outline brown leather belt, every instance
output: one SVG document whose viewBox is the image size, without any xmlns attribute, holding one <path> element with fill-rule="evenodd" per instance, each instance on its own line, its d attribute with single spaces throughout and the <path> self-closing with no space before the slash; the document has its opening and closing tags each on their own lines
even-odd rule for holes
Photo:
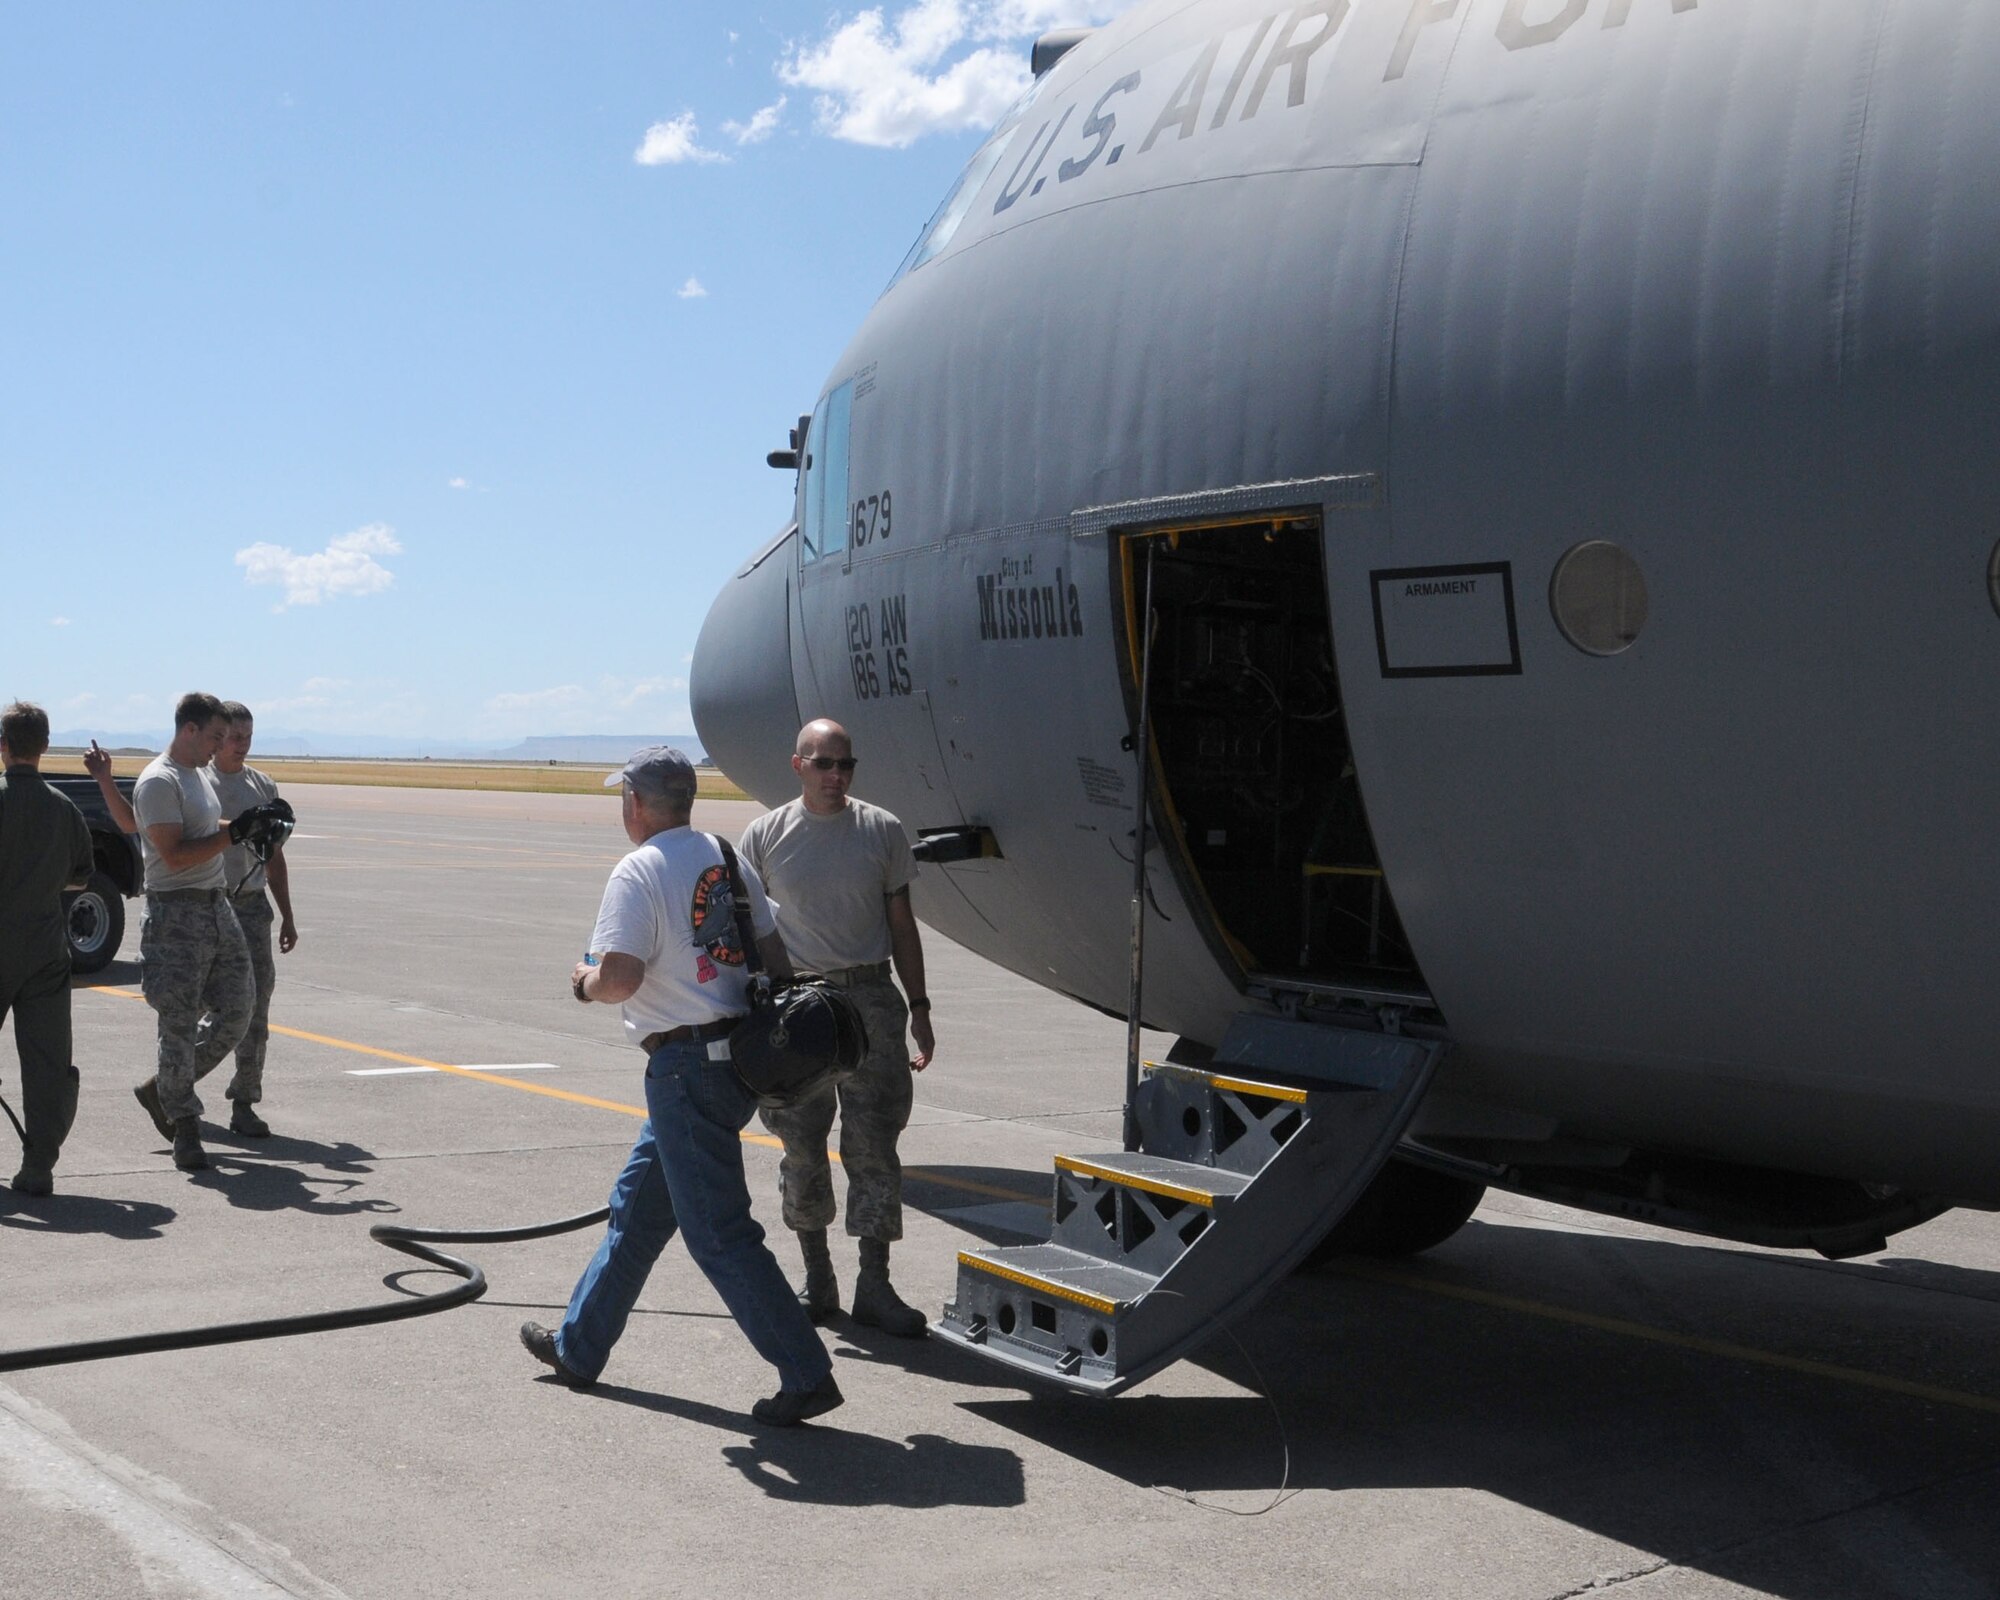
<svg viewBox="0 0 2000 1600">
<path fill-rule="evenodd" d="M 700 1043 L 727 1037 L 744 1018 L 736 1016 L 700 1024 L 686 1025 L 653 1033 L 643 1037 L 640 1042 L 641 1048 L 649 1055 L 664 1044 L 689 1042 Z"/>
</svg>

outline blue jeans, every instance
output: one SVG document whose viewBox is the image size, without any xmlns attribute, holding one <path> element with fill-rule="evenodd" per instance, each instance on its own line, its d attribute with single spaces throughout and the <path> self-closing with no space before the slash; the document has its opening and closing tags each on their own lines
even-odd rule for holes
<svg viewBox="0 0 2000 1600">
<path fill-rule="evenodd" d="M 700 1042 L 664 1044 L 649 1057 L 644 1085 L 649 1115 L 613 1188 L 606 1235 L 574 1290 L 555 1342 L 565 1366 L 590 1379 L 601 1373 L 659 1254 L 679 1228 L 691 1255 L 760 1355 L 779 1369 L 783 1390 L 812 1390 L 831 1375 L 831 1359 L 765 1242 L 764 1231 L 751 1215 L 740 1137 L 757 1104 L 727 1061 L 710 1061 Z"/>
</svg>

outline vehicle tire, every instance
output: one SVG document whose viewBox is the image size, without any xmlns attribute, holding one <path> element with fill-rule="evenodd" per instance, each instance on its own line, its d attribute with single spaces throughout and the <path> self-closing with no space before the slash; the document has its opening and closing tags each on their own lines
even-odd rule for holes
<svg viewBox="0 0 2000 1600">
<path fill-rule="evenodd" d="M 1485 1185 L 1391 1157 L 1347 1215 L 1329 1231 L 1305 1261 L 1307 1268 L 1320 1266 L 1343 1256 L 1397 1257 L 1417 1254 L 1445 1241 L 1468 1220 L 1484 1195 Z"/>
<path fill-rule="evenodd" d="M 83 889 L 64 896 L 64 912 L 74 974 L 92 975 L 108 966 L 117 954 L 124 933 L 126 916 L 123 897 L 114 881 L 103 870 L 97 870 Z"/>
</svg>

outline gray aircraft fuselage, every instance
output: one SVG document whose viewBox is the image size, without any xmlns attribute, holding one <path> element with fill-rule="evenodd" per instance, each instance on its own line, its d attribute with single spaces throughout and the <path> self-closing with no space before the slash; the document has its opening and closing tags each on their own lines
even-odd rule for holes
<svg viewBox="0 0 2000 1600">
<path fill-rule="evenodd" d="M 2000 745 L 1981 685 L 2000 685 L 1994 541 L 2000 534 L 2000 8 L 1980 0 L 1344 0 L 1294 8 L 1227 0 L 1143 4 L 1066 52 L 980 155 L 836 364 L 803 446 L 798 522 L 724 588 L 697 648 L 694 715 L 710 755 L 766 802 L 796 791 L 785 759 L 806 716 L 833 716 L 854 734 L 860 792 L 917 830 L 985 826 L 1001 856 L 925 868 L 914 890 L 924 921 L 1019 974 L 1121 1015 L 1127 999 L 1141 552 L 1176 561 L 1178 654 L 1150 680 L 1183 743 L 1159 754 L 1143 1007 L 1146 1023 L 1212 1044 L 1236 1012 L 1269 1002 L 1249 882 L 1268 883 L 1270 917 L 1318 929 L 1309 853 L 1246 865 L 1216 764 L 1264 761 L 1337 723 L 1413 993 L 1453 1044 L 1418 1133 L 1635 1147 L 2000 1204 Z M 1311 637 L 1278 680 L 1269 585 L 1248 564 L 1312 529 Z M 1327 794 L 1282 776 L 1244 786 L 1236 812 L 1291 839 Z M 1610 576 L 1558 616 L 1558 569 L 1580 545 L 1611 551 Z M 1170 543 L 1160 529 L 1220 527 L 1212 585 L 1200 589 L 1201 534 Z"/>
</svg>

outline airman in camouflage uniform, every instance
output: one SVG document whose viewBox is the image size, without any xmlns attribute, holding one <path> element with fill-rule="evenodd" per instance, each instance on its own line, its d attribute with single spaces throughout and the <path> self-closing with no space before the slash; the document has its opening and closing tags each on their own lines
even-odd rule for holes
<svg viewBox="0 0 2000 1600">
<path fill-rule="evenodd" d="M 298 936 L 289 891 L 289 869 L 281 845 L 263 861 L 246 845 L 231 844 L 224 856 L 228 893 L 251 958 L 256 996 L 249 1023 L 236 1049 L 235 1070 L 225 1095 L 232 1101 L 231 1131 L 248 1138 L 268 1137 L 270 1129 L 253 1107 L 262 1097 L 263 1071 L 269 1035 L 269 1007 L 276 979 L 272 932 L 274 899 L 278 925 L 277 949 L 288 954 L 296 945 Z M 229 729 L 213 763 L 212 776 L 226 817 L 235 818 L 251 808 L 278 798 L 278 786 L 267 774 L 245 764 L 254 739 L 254 719 L 249 709 L 237 701 L 223 703 Z M 204 1018 L 197 1031 L 197 1051 L 220 1021 L 213 1015 Z"/>
<path fill-rule="evenodd" d="M 227 733 L 227 720 L 216 697 L 198 693 L 184 696 L 176 707 L 176 732 L 168 750 L 144 768 L 133 793 L 132 810 L 139 825 L 145 862 L 146 909 L 142 926 L 142 988 L 158 1017 L 157 1073 L 135 1087 L 135 1095 L 163 1136 L 172 1139 L 175 1166 L 193 1172 L 208 1166 L 198 1130 L 202 1106 L 194 1083 L 234 1049 L 248 1026 L 257 994 L 250 955 L 229 898 L 223 857 L 230 841 L 209 763 Z"/>
<path fill-rule="evenodd" d="M 837 1083 L 792 1104 L 763 1109 L 763 1121 L 785 1146 L 779 1174 L 784 1221 L 799 1237 L 808 1275 L 799 1296 L 816 1323 L 836 1313 L 840 1301 L 825 1231 L 836 1213 L 827 1140 L 838 1110 L 841 1160 L 848 1179 L 846 1230 L 859 1241 L 860 1265 L 852 1307 L 854 1320 L 911 1338 L 925 1333 L 925 1317 L 895 1294 L 888 1275 L 889 1244 L 902 1236 L 901 1167 L 896 1145 L 913 1105 L 913 1073 L 928 1066 L 934 1051 L 921 943 L 909 896 L 915 865 L 907 838 L 894 815 L 847 795 L 856 761 L 843 727 L 822 718 L 802 728 L 791 763 L 801 782 L 801 797 L 753 821 L 742 837 L 741 855 L 758 871 L 774 899 L 780 932 L 797 967 L 820 973 L 849 992 L 866 1019 L 871 1051 L 860 1067 Z M 911 998 L 907 1004 L 891 978 L 891 965 Z M 906 1027 L 919 1049 L 913 1057 L 906 1046 Z"/>
</svg>

